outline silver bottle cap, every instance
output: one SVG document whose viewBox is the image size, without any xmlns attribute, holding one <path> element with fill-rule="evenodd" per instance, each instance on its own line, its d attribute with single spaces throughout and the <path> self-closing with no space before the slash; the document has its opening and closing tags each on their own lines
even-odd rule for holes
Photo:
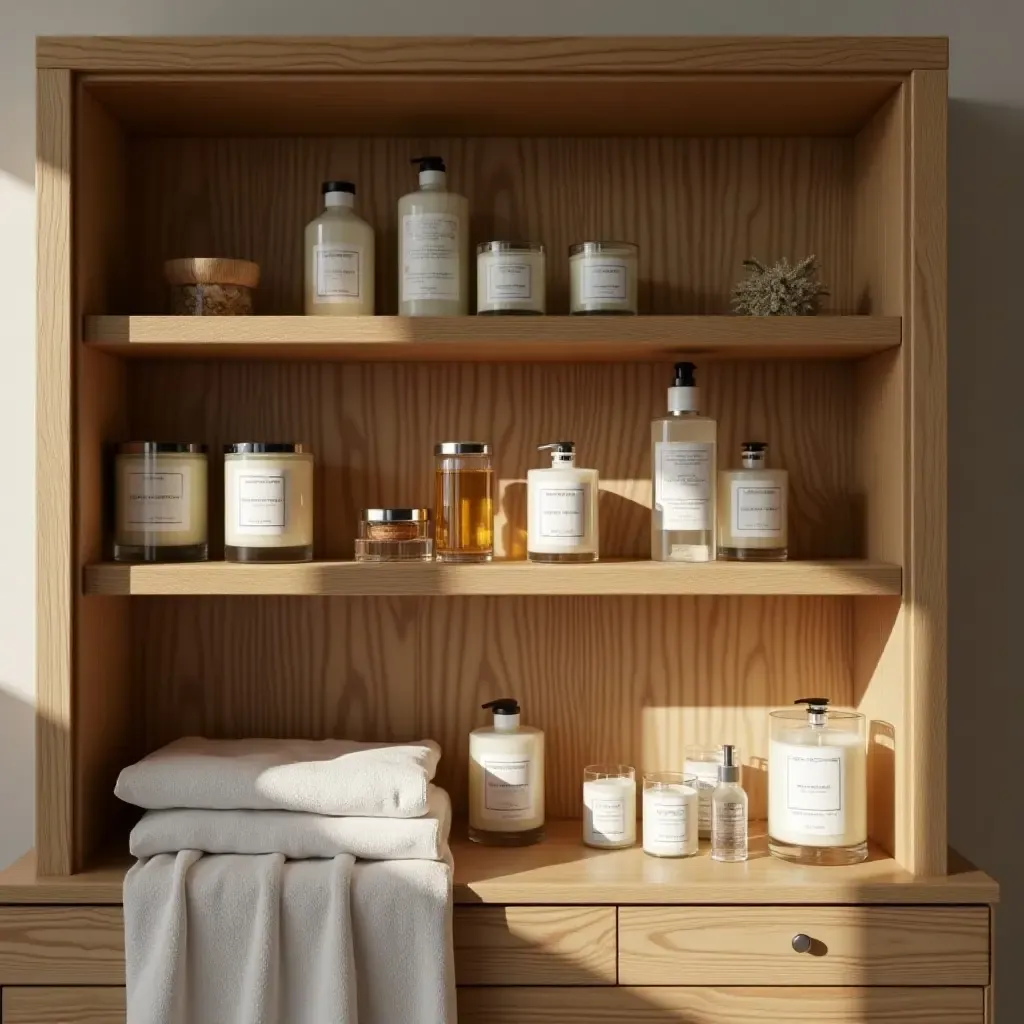
<svg viewBox="0 0 1024 1024">
<path fill-rule="evenodd" d="M 434 455 L 491 455 L 491 447 L 489 443 L 478 442 L 443 442 L 435 445 Z"/>
<path fill-rule="evenodd" d="M 738 783 L 740 780 L 740 767 L 736 762 L 736 749 L 734 745 L 724 745 L 722 749 L 723 751 L 723 763 L 718 766 L 718 778 L 720 782 L 729 783 Z"/>
</svg>

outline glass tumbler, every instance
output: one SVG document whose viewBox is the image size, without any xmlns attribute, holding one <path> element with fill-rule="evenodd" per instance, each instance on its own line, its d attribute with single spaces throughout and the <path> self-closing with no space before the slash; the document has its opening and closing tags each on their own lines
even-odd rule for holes
<svg viewBox="0 0 1024 1024">
<path fill-rule="evenodd" d="M 583 797 L 583 842 L 588 846 L 607 849 L 618 849 L 634 845 L 636 838 L 636 785 L 634 768 L 627 765 L 591 765 L 584 768 Z"/>
<path fill-rule="evenodd" d="M 492 560 L 494 541 L 493 473 L 491 444 L 479 442 L 444 442 L 435 445 L 435 466 L 434 549 L 437 560 L 455 562 L 487 562 Z"/>
</svg>

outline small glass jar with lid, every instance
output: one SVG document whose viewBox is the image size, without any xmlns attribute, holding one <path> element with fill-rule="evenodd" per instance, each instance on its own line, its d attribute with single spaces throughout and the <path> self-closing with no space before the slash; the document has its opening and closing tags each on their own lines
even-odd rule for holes
<svg viewBox="0 0 1024 1024">
<path fill-rule="evenodd" d="M 638 246 L 628 242 L 604 241 L 587 241 L 570 246 L 570 312 L 574 315 L 636 315 L 638 311 Z"/>
<path fill-rule="evenodd" d="M 543 245 L 519 241 L 490 241 L 477 245 L 477 315 L 540 315 L 546 312 L 546 255 Z"/>
<path fill-rule="evenodd" d="M 494 540 L 493 475 L 491 444 L 481 442 L 443 442 L 435 445 L 435 524 L 434 549 L 437 560 L 457 562 L 487 562 L 492 560 Z"/>
<path fill-rule="evenodd" d="M 192 443 L 146 441 L 119 444 L 115 458 L 116 512 L 113 555 L 116 562 L 188 562 L 205 560 L 208 556 L 207 531 L 207 491 L 208 471 L 206 446 Z"/>
<path fill-rule="evenodd" d="M 225 557 L 228 561 L 251 562 L 289 562 L 310 561 L 313 556 L 314 526 L 314 456 L 304 445 L 292 442 L 238 442 L 224 446 L 225 526 Z"/>
<path fill-rule="evenodd" d="M 408 561 L 430 561 L 433 556 L 433 545 L 431 537 L 431 510 L 424 508 L 371 508 L 362 511 L 358 538 L 355 543 L 355 560 L 363 562 Z"/>
</svg>

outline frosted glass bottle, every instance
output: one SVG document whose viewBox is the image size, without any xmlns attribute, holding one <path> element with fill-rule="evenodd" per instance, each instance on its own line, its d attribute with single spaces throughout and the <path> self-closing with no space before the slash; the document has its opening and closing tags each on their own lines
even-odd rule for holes
<svg viewBox="0 0 1024 1024">
<path fill-rule="evenodd" d="M 403 316 L 461 316 L 469 313 L 469 205 L 466 197 L 447 191 L 445 163 L 439 156 L 413 158 L 412 163 L 419 165 L 419 189 L 400 198 L 398 208 L 399 314 Z"/>
<path fill-rule="evenodd" d="M 722 471 L 719 475 L 717 548 L 718 558 L 726 560 L 769 561 L 785 560 L 788 555 L 788 474 L 786 470 L 766 468 L 768 445 L 763 442 L 744 442 L 741 446 L 741 468 Z"/>
<path fill-rule="evenodd" d="M 598 507 L 599 487 L 598 470 L 576 467 L 575 462 L 575 444 L 568 440 L 540 446 L 539 451 L 551 451 L 552 468 L 528 470 L 527 478 L 527 557 L 532 562 L 563 563 L 592 562 L 598 560 L 599 540 Z"/>
<path fill-rule="evenodd" d="M 653 494 L 651 522 L 651 558 L 656 561 L 705 562 L 715 559 L 715 514 L 717 443 L 717 422 L 699 413 L 699 390 L 696 385 L 694 363 L 676 363 L 674 384 L 668 390 L 668 414 L 652 421 L 652 472 Z"/>
<path fill-rule="evenodd" d="M 329 181 L 322 184 L 325 206 L 324 212 L 307 225 L 305 232 L 305 270 L 304 311 L 306 315 L 339 316 L 373 315 L 375 310 L 375 240 L 373 228 L 354 212 L 355 187 L 351 182 Z"/>
</svg>

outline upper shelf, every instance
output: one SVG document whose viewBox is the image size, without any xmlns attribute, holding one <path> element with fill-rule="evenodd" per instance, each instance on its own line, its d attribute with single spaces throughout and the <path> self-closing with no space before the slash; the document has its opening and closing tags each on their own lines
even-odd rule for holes
<svg viewBox="0 0 1024 1024">
<path fill-rule="evenodd" d="M 707 316 L 575 317 L 568 316 L 421 318 L 386 316 L 341 318 L 292 316 L 214 317 L 144 316 L 87 316 L 83 327 L 86 344 L 118 355 L 140 357 L 306 359 L 334 361 L 611 362 L 667 361 L 683 354 L 727 358 L 855 358 L 901 345 L 900 317 L 852 316 L 787 317 L 774 318 Z"/>
</svg>

